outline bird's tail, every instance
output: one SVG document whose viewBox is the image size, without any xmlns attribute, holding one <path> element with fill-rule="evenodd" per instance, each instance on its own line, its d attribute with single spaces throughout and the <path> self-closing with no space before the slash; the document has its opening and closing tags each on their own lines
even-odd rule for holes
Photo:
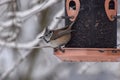
<svg viewBox="0 0 120 80">
<path fill-rule="evenodd" d="M 71 29 L 75 22 L 75 21 L 71 23 L 70 24 L 69 26 L 68 24 L 68 29 Z"/>
</svg>

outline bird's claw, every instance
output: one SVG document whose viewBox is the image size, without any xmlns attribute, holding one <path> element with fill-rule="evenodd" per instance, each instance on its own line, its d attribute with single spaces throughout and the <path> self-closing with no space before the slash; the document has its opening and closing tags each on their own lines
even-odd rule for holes
<svg viewBox="0 0 120 80">
<path fill-rule="evenodd" d="M 65 53 L 65 49 L 59 48 L 54 48 L 54 52 L 57 52 L 58 50 L 63 53 Z"/>
<path fill-rule="evenodd" d="M 59 50 L 63 53 L 65 53 L 65 49 L 60 48 Z"/>
</svg>

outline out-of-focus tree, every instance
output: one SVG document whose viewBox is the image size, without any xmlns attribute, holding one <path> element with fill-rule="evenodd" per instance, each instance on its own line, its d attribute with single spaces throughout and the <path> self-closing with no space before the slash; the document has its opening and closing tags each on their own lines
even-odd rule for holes
<svg viewBox="0 0 120 80">
<path fill-rule="evenodd" d="M 61 25 L 60 23 L 59 25 L 60 20 L 58 20 L 57 21 L 56 16 L 60 16 L 64 14 L 64 10 L 62 4 L 63 6 L 63 0 L 25 0 L 27 1 L 21 0 L 1 0 L 0 3 L 1 12 L 0 13 L 0 57 L 0 80 L 7 79 L 15 80 L 20 78 L 21 80 L 23 77 L 23 80 L 34 78 L 38 78 L 45 74 L 58 63 L 60 62 L 53 54 L 53 49 L 51 48 L 40 48 L 36 49 L 32 48 L 35 47 L 37 45 L 44 45 L 44 42 L 38 38 L 44 34 L 40 32 L 44 29 L 44 28 L 50 26 L 50 28 L 55 27 Z"/>
<path fill-rule="evenodd" d="M 55 18 L 64 15 L 64 1 L 66 0 L 0 0 L 0 51 L 0 80 L 82 80 L 84 79 L 91 80 L 95 79 L 100 80 L 119 80 L 120 78 L 119 67 L 120 67 L 119 63 L 98 63 L 94 62 L 88 63 L 90 62 L 73 63 L 69 63 L 61 62 L 53 53 L 53 49 L 51 48 L 36 48 L 36 46 L 46 46 L 51 44 L 47 44 L 42 40 L 38 38 L 43 35 L 44 35 L 44 28 L 48 27 L 50 29 L 54 29 L 64 27 L 64 20 L 60 20 Z"/>
</svg>

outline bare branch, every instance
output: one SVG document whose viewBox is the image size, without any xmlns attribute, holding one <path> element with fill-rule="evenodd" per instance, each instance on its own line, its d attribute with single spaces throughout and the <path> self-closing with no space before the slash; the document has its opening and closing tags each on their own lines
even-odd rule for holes
<svg viewBox="0 0 120 80">
<path fill-rule="evenodd" d="M 3 40 L 0 40 L 0 46 L 8 47 L 13 48 L 25 49 L 29 49 L 40 48 L 45 48 L 52 47 L 47 45 L 41 46 L 41 45 L 37 47 L 34 47 L 38 44 L 43 44 L 41 43 L 42 39 L 39 39 L 42 35 L 43 37 L 46 30 L 45 28 L 44 30 L 36 37 L 37 38 L 32 41 L 27 43 L 21 43 L 11 42 L 7 42 Z"/>
<path fill-rule="evenodd" d="M 14 48 L 17 48 L 28 49 L 38 44 L 40 40 L 41 39 L 36 39 L 33 41 L 29 42 L 25 44 L 26 43 L 18 43 L 17 46 L 15 42 L 7 42 L 0 40 L 0 45 L 3 46 Z"/>
<path fill-rule="evenodd" d="M 0 80 L 4 80 L 8 75 L 9 77 L 9 74 L 13 72 L 21 63 L 25 60 L 32 50 L 31 50 L 28 52 L 23 56 L 19 59 L 17 61 L 12 67 L 1 75 Z"/>
<path fill-rule="evenodd" d="M 13 22 L 12 20 L 9 20 L 5 22 L 0 22 L 0 31 L 1 31 L 8 27 L 12 26 Z"/>
<path fill-rule="evenodd" d="M 6 4 L 7 4 L 13 1 L 9 0 L 1 0 L 0 2 L 0 6 Z"/>
<path fill-rule="evenodd" d="M 23 21 L 29 18 L 34 15 L 35 15 L 40 12 L 53 5 L 59 1 L 61 0 L 51 0 L 47 1 L 47 0 L 42 3 L 42 4 L 34 6 L 34 7 L 28 10 L 20 12 L 16 12 L 16 14 L 15 14 L 17 18 L 19 18 Z M 15 13 L 12 12 L 8 13 L 8 16 L 13 16 L 14 14 Z"/>
<path fill-rule="evenodd" d="M 120 19 L 120 14 L 117 14 L 117 18 Z"/>
<path fill-rule="evenodd" d="M 17 27 L 21 27 L 22 23 L 19 19 L 15 18 L 16 19 L 11 19 L 7 21 L 3 22 L 0 22 L 0 31 L 4 30 L 4 29 L 9 27 L 13 25 Z"/>
<path fill-rule="evenodd" d="M 78 72 L 79 74 L 83 74 L 84 73 L 91 67 L 96 64 L 98 63 L 96 62 L 89 62 L 85 63 L 85 64 L 81 66 L 80 70 Z"/>
<path fill-rule="evenodd" d="M 8 27 L 12 25 L 13 20 L 9 20 L 5 22 L 0 22 L 0 26 L 3 27 Z"/>
<path fill-rule="evenodd" d="M 4 29 L 9 27 L 13 25 L 20 27 L 21 27 L 21 25 L 24 21 L 25 20 L 29 18 L 34 15 L 35 15 L 41 11 L 51 6 L 57 2 L 61 0 L 48 0 L 43 3 L 34 7 L 33 8 L 28 10 L 29 11 L 19 12 L 11 12 L 11 15 L 16 17 L 5 22 L 0 22 L 0 31 L 4 30 Z M 20 48 L 25 49 L 38 48 L 33 46 L 35 46 L 40 43 L 41 39 L 38 38 L 45 35 L 44 34 L 46 30 L 45 28 L 39 35 L 38 33 L 38 35 L 33 41 L 26 43 L 21 43 L 11 42 L 7 42 L 3 40 L 0 40 L 0 46 L 4 47 L 2 46 L 13 48 Z M 21 63 L 25 60 L 32 50 L 31 50 L 25 54 L 23 54 L 25 55 L 19 58 L 21 59 L 18 59 L 16 63 L 9 69 L 1 75 L 0 80 L 3 80 L 13 72 L 19 65 Z M 58 24 L 59 20 L 55 19 L 54 19 L 49 27 L 49 28 L 53 29 Z M 58 12 L 57 16 L 61 16 L 63 12 L 63 10 L 60 10 L 62 11 Z M 16 37 L 15 33 L 12 38 L 9 39 L 12 39 Z M 6 33 L 5 36 L 9 34 L 7 33 Z M 49 46 L 44 46 L 47 47 Z"/>
<path fill-rule="evenodd" d="M 36 45 L 40 43 L 41 39 L 38 39 L 42 36 L 44 36 L 45 32 L 47 27 L 39 34 L 38 35 L 33 41 L 26 43 L 17 43 L 17 44 L 16 46 L 16 42 L 6 42 L 2 40 L 0 40 L 0 45 L 3 46 L 3 45 L 7 47 L 16 48 L 16 47 L 19 48 L 26 49 L 30 49 Z M 49 27 L 50 29 L 54 29 L 55 28 L 59 21 L 58 19 L 55 19 L 52 21 Z M 62 10 L 64 9 L 60 10 L 57 14 L 57 17 L 62 16 L 64 10 Z M 56 16 L 55 14 L 54 19 L 56 17 Z M 47 46 L 45 45 L 46 46 L 41 46 L 43 47 Z M 41 47 L 40 45 L 39 49 Z"/>
<path fill-rule="evenodd" d="M 50 30 L 54 30 L 58 27 L 56 27 L 57 25 L 60 21 L 60 19 L 56 19 L 56 17 L 58 17 L 63 16 L 64 12 L 64 8 L 58 12 L 54 17 L 52 22 L 48 28 Z"/>
<path fill-rule="evenodd" d="M 16 42 L 5 42 L 4 40 L 0 40 L 0 46 L 4 46 L 13 48 L 17 48 L 26 49 L 30 49 L 34 46 L 40 43 L 41 39 L 38 38 L 42 36 L 43 36 L 45 32 L 46 29 L 45 29 L 36 37 L 37 38 L 32 41 L 27 43 L 17 43 L 16 45 Z"/>
<path fill-rule="evenodd" d="M 17 13 L 13 12 L 8 13 L 9 16 L 17 16 L 13 19 L 11 19 L 5 22 L 0 22 L 0 31 L 4 29 L 13 25 L 20 27 L 21 27 L 22 23 L 27 19 L 34 15 L 35 15 L 41 11 L 42 11 L 47 8 L 58 2 L 60 0 L 51 0 L 47 1 L 45 1 L 42 3 L 43 4 L 37 5 L 31 9 L 27 10 L 28 11 L 16 12 Z"/>
</svg>

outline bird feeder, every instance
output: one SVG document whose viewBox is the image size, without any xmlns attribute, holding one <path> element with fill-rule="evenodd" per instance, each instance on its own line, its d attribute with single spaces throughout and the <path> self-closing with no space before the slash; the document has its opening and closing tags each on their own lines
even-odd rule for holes
<svg viewBox="0 0 120 80">
<path fill-rule="evenodd" d="M 117 16 L 117 2 L 118 4 L 117 0 L 65 0 L 65 15 L 73 18 L 68 18 L 65 20 L 66 25 L 74 21 L 75 21 L 75 23 L 72 27 L 73 31 L 74 29 L 75 31 L 71 33 L 72 38 L 71 39 L 65 47 L 65 52 L 63 53 L 60 51 L 55 52 L 55 55 L 64 61 L 98 61 L 119 61 L 120 59 L 120 50 L 118 49 L 117 48 Z"/>
</svg>

